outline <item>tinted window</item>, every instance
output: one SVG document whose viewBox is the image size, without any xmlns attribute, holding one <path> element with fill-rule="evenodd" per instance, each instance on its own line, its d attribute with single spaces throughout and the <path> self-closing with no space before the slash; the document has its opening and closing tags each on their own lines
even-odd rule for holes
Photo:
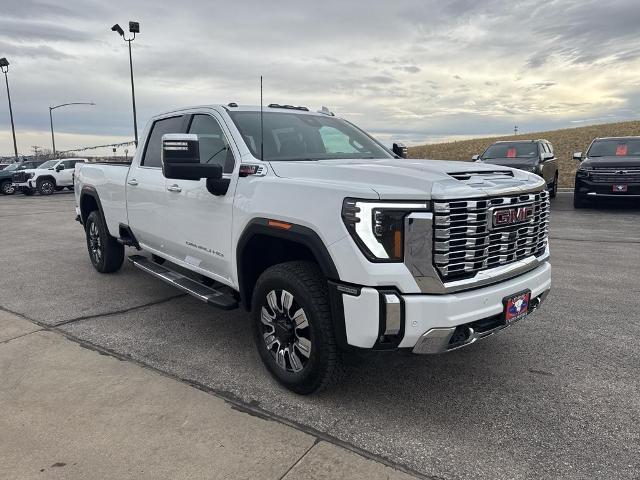
<svg viewBox="0 0 640 480">
<path fill-rule="evenodd" d="M 220 126 L 214 117 L 207 115 L 200 115 L 194 115 L 189 131 L 190 134 L 198 134 L 200 150 L 200 163 L 218 164 L 222 166 L 224 173 L 232 173 L 235 164 L 232 151 Z"/>
<path fill-rule="evenodd" d="M 508 158 L 534 158 L 538 156 L 538 147 L 537 143 L 531 142 L 510 142 L 508 143 L 501 143 L 490 146 L 483 155 L 483 159 L 501 158 L 499 159 Z"/>
<path fill-rule="evenodd" d="M 142 164 L 143 166 L 161 168 L 161 139 L 164 134 L 175 133 L 184 133 L 182 128 L 183 118 L 182 116 L 178 116 L 159 120 L 154 123 L 150 134 L 147 143 Z"/>
<path fill-rule="evenodd" d="M 264 159 L 269 161 L 288 160 L 354 159 L 373 158 L 393 158 L 391 154 L 370 137 L 346 121 L 333 117 L 321 115 L 267 112 L 264 115 Z M 261 129 L 260 112 L 242 111 L 229 113 L 252 153 L 256 158 L 261 158 Z"/>
<path fill-rule="evenodd" d="M 614 139 L 610 140 L 598 140 L 594 141 L 587 154 L 588 157 L 611 156 L 640 156 L 640 139 Z"/>
<path fill-rule="evenodd" d="M 73 169 L 75 165 L 76 161 L 74 160 L 66 160 L 68 161 L 63 161 L 62 164 L 64 165 L 65 169 Z"/>
</svg>

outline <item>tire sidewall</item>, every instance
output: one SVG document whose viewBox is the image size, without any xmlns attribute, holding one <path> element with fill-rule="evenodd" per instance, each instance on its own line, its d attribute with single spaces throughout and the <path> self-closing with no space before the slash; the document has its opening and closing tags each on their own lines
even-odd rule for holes
<svg viewBox="0 0 640 480">
<path fill-rule="evenodd" d="M 4 180 L 0 185 L 1 191 L 3 195 L 12 195 L 15 193 L 16 189 L 13 185 L 11 181 L 12 180 Z"/>
<path fill-rule="evenodd" d="M 50 195 L 54 193 L 56 186 L 54 181 L 49 179 L 45 179 L 38 182 L 38 186 L 37 188 L 38 192 L 42 195 Z M 44 191 L 43 189 L 43 185 L 47 184 L 47 183 L 51 185 L 51 187 L 49 191 Z"/>
<path fill-rule="evenodd" d="M 325 347 L 327 340 L 323 334 L 322 329 L 318 327 L 320 313 L 314 300 L 304 288 L 286 278 L 279 277 L 268 270 L 260 279 L 254 291 L 252 303 L 253 307 L 252 313 L 253 321 L 254 338 L 259 353 L 266 367 L 273 376 L 288 388 L 297 393 L 305 394 L 314 391 L 318 386 L 318 378 L 322 376 L 322 371 L 326 366 L 328 360 Z M 311 353 L 308 363 L 301 372 L 293 372 L 285 371 L 278 366 L 273 356 L 266 347 L 262 333 L 261 310 L 267 294 L 272 290 L 284 290 L 289 291 L 295 298 L 297 303 L 304 309 L 309 325 L 311 345 Z"/>
<path fill-rule="evenodd" d="M 85 230 L 86 242 L 90 260 L 94 267 L 99 271 L 104 270 L 105 262 L 105 251 L 106 239 L 100 215 L 98 211 L 94 211 L 89 214 L 85 223 Z M 102 253 L 100 261 L 96 262 L 91 251 L 90 236 L 90 228 L 92 224 L 96 225 L 100 237 Z"/>
</svg>

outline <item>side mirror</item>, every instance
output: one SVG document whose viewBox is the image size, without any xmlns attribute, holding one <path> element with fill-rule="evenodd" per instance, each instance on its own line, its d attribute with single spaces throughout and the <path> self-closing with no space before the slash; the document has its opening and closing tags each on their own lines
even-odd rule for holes
<svg viewBox="0 0 640 480">
<path fill-rule="evenodd" d="M 476 154 L 472 156 L 471 160 L 475 162 L 480 162 L 480 156 L 477 154 Z"/>
<path fill-rule="evenodd" d="M 162 154 L 161 159 L 163 176 L 170 179 L 195 180 L 199 180 L 203 178 L 210 179 L 222 179 L 222 166 L 217 164 L 200 164 L 200 153 L 198 136 L 194 134 L 166 134 L 162 136 Z"/>
<path fill-rule="evenodd" d="M 408 156 L 408 149 L 404 144 L 397 142 L 399 143 L 393 143 L 392 152 L 402 158 L 407 158 Z"/>
<path fill-rule="evenodd" d="M 573 153 L 573 159 L 578 161 L 582 161 L 582 152 L 577 152 Z"/>
<path fill-rule="evenodd" d="M 60 164 L 56 166 L 55 169 L 56 172 L 59 172 L 65 168 L 63 164 Z"/>
</svg>

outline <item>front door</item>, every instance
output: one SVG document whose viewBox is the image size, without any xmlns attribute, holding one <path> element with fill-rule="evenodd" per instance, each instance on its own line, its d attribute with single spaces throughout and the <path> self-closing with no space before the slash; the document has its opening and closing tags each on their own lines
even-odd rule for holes
<svg viewBox="0 0 640 480">
<path fill-rule="evenodd" d="M 127 211 L 129 226 L 140 244 L 166 254 L 166 238 L 170 229 L 170 218 L 167 209 L 166 180 L 162 173 L 161 164 L 161 141 L 162 135 L 170 133 L 184 133 L 184 116 L 180 115 L 156 120 L 152 126 L 143 152 L 138 161 L 133 161 L 126 180 Z"/>
<path fill-rule="evenodd" d="M 225 178 L 229 179 L 230 183 L 226 194 L 217 196 L 208 191 L 206 178 L 196 181 L 166 179 L 167 215 L 169 222 L 166 227 L 168 244 L 167 251 L 174 258 L 205 271 L 207 275 L 216 280 L 229 284 L 231 276 L 231 239 L 233 202 L 237 176 L 234 172 L 236 164 L 235 158 L 239 158 L 235 144 L 228 142 L 231 137 L 225 124 L 215 111 L 210 114 L 195 114 L 190 119 L 187 133 L 198 134 L 201 163 L 216 163 L 222 165 Z"/>
</svg>

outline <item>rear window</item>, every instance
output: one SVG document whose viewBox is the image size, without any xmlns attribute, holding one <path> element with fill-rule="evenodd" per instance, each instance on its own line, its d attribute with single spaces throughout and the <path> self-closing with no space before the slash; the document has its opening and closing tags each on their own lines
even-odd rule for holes
<svg viewBox="0 0 640 480">
<path fill-rule="evenodd" d="M 619 156 L 640 156 L 640 139 L 614 139 L 610 140 L 596 140 L 591 146 L 587 154 L 588 157 Z"/>
<path fill-rule="evenodd" d="M 534 158 L 538 156 L 538 147 L 537 143 L 531 142 L 515 142 L 511 143 L 505 143 L 495 144 L 489 147 L 481 157 L 486 160 L 488 159 L 521 158 Z"/>
<path fill-rule="evenodd" d="M 142 166 L 160 168 L 161 166 L 161 139 L 164 134 L 177 133 L 183 133 L 183 116 L 176 116 L 155 121 L 148 139 L 142 163 Z"/>
</svg>

